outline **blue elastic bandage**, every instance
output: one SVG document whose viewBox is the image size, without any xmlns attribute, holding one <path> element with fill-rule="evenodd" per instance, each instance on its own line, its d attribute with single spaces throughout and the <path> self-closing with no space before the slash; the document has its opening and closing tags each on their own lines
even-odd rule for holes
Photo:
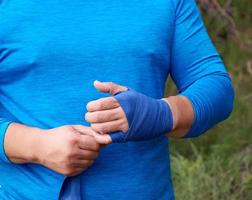
<svg viewBox="0 0 252 200">
<path fill-rule="evenodd" d="M 132 141 L 147 140 L 155 138 L 167 133 L 171 131 L 173 126 L 173 119 L 171 110 L 168 104 L 164 100 L 151 98 L 143 94 L 137 92 L 131 89 L 123 92 L 118 93 L 113 97 L 117 100 L 124 111 L 128 120 L 129 128 L 127 132 L 114 132 L 110 133 L 113 142 L 118 142 L 116 143 L 123 142 Z"/>
</svg>

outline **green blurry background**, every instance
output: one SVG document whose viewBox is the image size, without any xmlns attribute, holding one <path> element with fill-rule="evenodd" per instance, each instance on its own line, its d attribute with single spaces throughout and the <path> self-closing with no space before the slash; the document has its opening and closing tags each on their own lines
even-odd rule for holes
<svg viewBox="0 0 252 200">
<path fill-rule="evenodd" d="M 210 35 L 216 46 L 222 56 L 232 78 L 236 93 L 236 97 L 234 110 L 230 118 L 199 138 L 187 140 L 183 140 L 175 139 L 171 141 L 172 176 L 177 200 L 252 200 L 252 0 L 198 0 L 206 26 Z M 167 91 L 174 93 L 176 89 L 169 80 Z"/>
</svg>

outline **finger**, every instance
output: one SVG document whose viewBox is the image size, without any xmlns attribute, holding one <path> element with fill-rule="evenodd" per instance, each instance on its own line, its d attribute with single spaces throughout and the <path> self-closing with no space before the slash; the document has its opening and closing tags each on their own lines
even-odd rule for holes
<svg viewBox="0 0 252 200">
<path fill-rule="evenodd" d="M 106 98 L 101 98 L 97 100 L 91 101 L 88 103 L 86 107 L 89 112 L 91 112 L 103 110 L 113 109 L 119 107 L 120 105 L 114 97 L 104 97 Z"/>
<path fill-rule="evenodd" d="M 124 117 L 124 115 L 123 111 L 121 107 L 120 107 L 113 109 L 109 110 L 105 110 L 92 112 L 87 112 L 85 115 L 85 120 L 89 122 L 90 123 L 100 123 L 105 122 L 112 121 L 120 119 Z"/>
<path fill-rule="evenodd" d="M 111 93 L 109 94 L 113 95 L 117 93 L 122 91 L 126 91 L 127 89 L 127 87 L 116 84 L 112 82 L 101 82 L 96 80 L 95 82 L 94 80 L 94 87 L 98 90 L 105 93 Z"/>
<path fill-rule="evenodd" d="M 88 168 L 88 166 L 86 167 L 72 167 L 71 171 L 73 172 L 70 173 L 65 174 L 69 177 L 75 176 L 80 174 Z"/>
<path fill-rule="evenodd" d="M 80 130 L 83 129 L 87 129 L 82 127 L 86 127 L 84 126 L 76 126 L 75 125 L 76 131 L 77 129 L 80 134 L 80 136 L 78 142 L 78 147 L 85 150 L 98 151 L 100 150 L 100 145 L 95 139 L 93 136 L 93 130 L 90 129 L 92 128 L 89 128 L 85 131 Z M 77 127 L 79 128 L 76 128 Z"/>
<path fill-rule="evenodd" d="M 99 152 L 95 151 L 91 151 L 82 149 L 78 149 L 76 153 L 76 156 L 73 157 L 73 162 L 75 162 L 79 160 L 93 160 L 97 158 L 99 154 Z"/>
<path fill-rule="evenodd" d="M 127 120 L 123 119 L 119 119 L 121 120 L 109 121 L 111 122 L 97 123 L 93 123 L 91 124 L 91 128 L 98 133 L 102 133 L 101 134 L 117 131 L 124 131 L 124 132 L 128 130 L 128 124 Z"/>
<path fill-rule="evenodd" d="M 104 145 L 112 143 L 112 140 L 110 136 L 108 135 L 101 135 L 98 133 L 97 133 L 89 127 L 84 126 L 80 125 L 74 125 L 73 127 L 77 130 L 78 130 L 79 133 L 88 135 L 94 137 L 96 141 L 100 144 L 101 144 L 100 147 L 103 147 Z M 85 129 L 83 132 L 82 129 Z"/>
<path fill-rule="evenodd" d="M 95 131 L 90 128 L 92 127 L 88 127 L 83 125 L 72 125 L 72 126 L 75 130 L 77 132 L 83 135 L 93 136 L 94 132 Z"/>
<path fill-rule="evenodd" d="M 71 163 L 71 165 L 69 166 L 76 168 L 80 168 L 84 169 L 90 166 L 94 163 L 94 160 L 79 160 L 76 162 Z"/>
<path fill-rule="evenodd" d="M 94 137 L 87 135 L 81 135 L 81 138 L 79 142 L 79 148 L 86 150 L 97 151 L 97 153 L 100 149 L 100 144 L 96 141 Z"/>
<path fill-rule="evenodd" d="M 72 125 L 72 128 L 74 128 L 74 130 L 82 134 L 91 135 L 93 135 L 90 133 L 94 131 L 90 128 L 90 127 L 82 125 Z"/>
<path fill-rule="evenodd" d="M 96 133 L 92 136 L 96 139 L 97 142 L 101 144 L 102 148 L 103 147 L 108 144 L 111 144 L 112 143 L 112 139 L 110 135 L 106 134 L 101 135 L 101 134 L 94 132 Z"/>
</svg>

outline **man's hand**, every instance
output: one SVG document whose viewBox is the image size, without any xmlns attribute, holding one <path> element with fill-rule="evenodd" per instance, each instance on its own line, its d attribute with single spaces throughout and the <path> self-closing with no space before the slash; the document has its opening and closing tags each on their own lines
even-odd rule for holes
<svg viewBox="0 0 252 200">
<path fill-rule="evenodd" d="M 125 132 L 128 131 L 128 122 L 124 112 L 122 108 L 115 98 L 113 97 L 105 97 L 107 98 L 103 98 L 96 100 L 92 101 L 87 104 L 87 109 L 88 111 L 85 116 L 85 120 L 91 123 L 91 128 L 97 132 L 101 134 L 103 134 L 116 131 L 121 131 Z M 125 86 L 121 86 L 111 82 L 102 83 L 98 81 L 94 81 L 94 87 L 101 92 L 108 93 L 112 95 L 114 95 L 117 93 L 128 90 Z M 111 139 L 108 134 L 103 136 L 109 139 Z"/>
<path fill-rule="evenodd" d="M 63 126 L 58 128 L 47 130 L 42 136 L 42 151 L 39 158 L 39 163 L 59 173 L 63 174 L 67 176 L 73 176 L 78 174 L 85 170 L 90 166 L 91 166 L 99 154 L 101 146 L 95 139 L 92 135 L 93 131 L 89 127 L 81 126 Z"/>
<path fill-rule="evenodd" d="M 110 137 L 112 142 L 120 142 L 137 141 L 148 140 L 156 138 L 172 131 L 173 127 L 173 115 L 169 104 L 162 99 L 156 99 L 136 91 L 114 83 L 108 82 L 103 82 L 95 81 L 94 85 L 97 90 L 113 95 L 113 96 L 92 101 L 87 104 L 87 109 L 88 111 L 85 116 L 86 120 L 91 123 L 91 128 L 95 131 L 105 136 Z"/>
<path fill-rule="evenodd" d="M 20 124 L 12 123 L 7 130 L 4 143 L 5 152 L 10 160 L 14 163 L 37 163 L 45 166 L 57 172 L 67 176 L 73 176 L 80 173 L 92 165 L 92 164 L 97 157 L 102 146 L 93 136 L 96 133 L 89 127 L 80 125 L 66 126 L 62 126 L 57 128 L 46 130 L 25 126 Z"/>
</svg>

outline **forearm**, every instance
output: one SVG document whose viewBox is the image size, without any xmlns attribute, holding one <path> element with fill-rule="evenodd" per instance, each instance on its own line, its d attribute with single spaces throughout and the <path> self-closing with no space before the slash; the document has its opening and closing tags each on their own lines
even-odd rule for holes
<svg viewBox="0 0 252 200">
<path fill-rule="evenodd" d="M 90 127 L 79 125 L 70 125 L 62 126 L 46 130 L 14 123 L 11 123 L 6 132 L 4 140 L 4 146 L 5 152 L 9 160 L 16 164 L 29 163 L 37 163 L 57 172 L 67 176 L 71 176 L 79 174 L 90 166 L 98 156 L 101 146 L 92 136 L 93 132 Z"/>
<path fill-rule="evenodd" d="M 42 130 L 37 128 L 31 127 L 16 123 L 11 123 L 8 128 L 5 135 L 4 142 L 4 149 L 7 156 L 11 162 L 16 163 L 26 163 L 31 162 L 35 163 L 38 162 L 38 148 L 40 147 L 41 135 L 42 137 L 41 132 Z"/>
<path fill-rule="evenodd" d="M 168 136 L 175 137 L 195 137 L 200 135 L 218 123 L 222 121 L 227 118 L 230 114 L 233 108 L 234 94 L 232 86 L 231 81 L 227 73 L 220 72 L 216 72 L 216 73 L 203 77 L 195 82 L 190 86 L 180 93 L 181 95 L 174 97 L 170 97 L 166 99 L 170 105 L 171 109 L 173 113 L 174 123 L 173 131 Z"/>
<path fill-rule="evenodd" d="M 171 109 L 173 117 L 173 128 L 171 132 L 167 134 L 167 136 L 172 137 L 179 138 L 184 137 L 187 132 L 188 132 L 192 125 L 193 124 L 194 114 L 193 108 L 191 103 L 186 97 L 182 96 L 171 96 L 163 99 L 169 104 L 169 105 Z"/>
</svg>

